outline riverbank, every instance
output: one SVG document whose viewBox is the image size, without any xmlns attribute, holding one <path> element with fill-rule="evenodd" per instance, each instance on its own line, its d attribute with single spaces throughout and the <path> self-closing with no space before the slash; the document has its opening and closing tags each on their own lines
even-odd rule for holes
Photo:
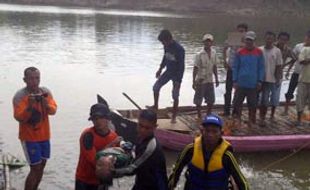
<svg viewBox="0 0 310 190">
<path fill-rule="evenodd" d="M 232 15 L 255 16 L 296 16 L 300 17 L 309 16 L 310 2 L 297 0 L 267 0 L 269 1 L 261 0 L 233 0 L 235 1 L 227 0 L 190 0 L 192 1 L 184 0 L 110 0 L 0 0 L 0 3 L 32 5 L 70 6 L 79 7 L 83 7 L 117 9 L 136 10 L 159 11 L 163 11 L 181 13 L 185 12 L 206 13 L 215 13 Z"/>
</svg>

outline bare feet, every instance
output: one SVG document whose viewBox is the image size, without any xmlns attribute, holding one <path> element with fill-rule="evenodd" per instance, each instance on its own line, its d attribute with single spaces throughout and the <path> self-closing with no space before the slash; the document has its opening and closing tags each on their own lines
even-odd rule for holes
<svg viewBox="0 0 310 190">
<path fill-rule="evenodd" d="M 176 118 L 174 116 L 171 120 L 172 125 L 173 124 L 177 123 Z"/>
<path fill-rule="evenodd" d="M 158 110 L 158 106 L 153 105 L 151 106 L 145 106 L 146 108 L 151 110 L 156 111 Z"/>
<path fill-rule="evenodd" d="M 283 116 L 288 116 L 288 112 L 286 111 L 285 111 L 280 114 Z"/>
</svg>

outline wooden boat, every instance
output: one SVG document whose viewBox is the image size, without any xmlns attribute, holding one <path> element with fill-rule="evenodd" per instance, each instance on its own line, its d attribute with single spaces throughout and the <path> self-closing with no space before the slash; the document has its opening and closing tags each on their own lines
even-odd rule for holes
<svg viewBox="0 0 310 190">
<path fill-rule="evenodd" d="M 284 104 L 281 103 L 276 112 L 274 119 L 266 118 L 266 125 L 263 127 L 256 124 L 249 127 L 246 122 L 247 118 L 247 109 L 243 109 L 242 119 L 241 123 L 235 121 L 231 118 L 227 118 L 223 117 L 225 123 L 223 129 L 223 137 L 231 143 L 236 152 L 248 152 L 271 151 L 275 151 L 301 149 L 310 149 L 310 124 L 309 126 L 310 117 L 305 115 L 303 118 L 305 125 L 297 127 L 293 124 L 296 120 L 295 110 L 295 106 L 291 105 L 287 116 L 283 116 Z M 193 138 L 197 135 L 199 125 L 201 121 L 196 119 L 196 114 L 195 107 L 189 106 L 184 106 L 179 108 L 179 114 L 177 117 L 177 123 L 173 124 L 170 124 L 171 108 L 159 109 L 158 112 L 158 128 L 156 131 L 156 135 L 163 147 L 173 150 L 181 151 L 185 145 L 193 142 Z M 140 110 L 115 110 L 113 113 L 112 121 L 117 132 L 127 140 L 135 142 L 136 121 L 139 111 Z M 221 113 L 223 109 L 223 105 L 215 105 L 213 111 L 216 113 Z M 132 136 L 126 139 L 126 135 Z"/>
<path fill-rule="evenodd" d="M 0 190 L 9 190 L 11 189 L 10 178 L 10 171 L 16 169 L 18 169 L 26 165 L 26 162 L 19 159 L 9 154 L 3 154 L 1 155 L 0 166 Z"/>
</svg>

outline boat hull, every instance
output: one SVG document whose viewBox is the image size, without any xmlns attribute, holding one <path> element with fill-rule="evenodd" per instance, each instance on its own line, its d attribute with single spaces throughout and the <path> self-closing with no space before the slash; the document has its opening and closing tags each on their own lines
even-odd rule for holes
<svg viewBox="0 0 310 190">
<path fill-rule="evenodd" d="M 231 143 L 233 147 L 235 152 L 258 152 L 275 151 L 279 151 L 299 149 L 310 149 L 310 135 L 272 135 L 268 136 L 222 136 Z M 173 150 L 177 151 L 181 151 L 186 145 L 193 142 L 194 135 L 180 133 L 168 130 L 158 129 L 156 132 L 156 136 L 160 142 L 163 147 Z"/>
</svg>

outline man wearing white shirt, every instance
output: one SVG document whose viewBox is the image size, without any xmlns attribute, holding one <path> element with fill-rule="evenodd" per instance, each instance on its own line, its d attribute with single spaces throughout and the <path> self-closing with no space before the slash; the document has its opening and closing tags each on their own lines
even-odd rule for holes
<svg viewBox="0 0 310 190">
<path fill-rule="evenodd" d="M 305 41 L 304 46 L 301 51 L 299 55 L 298 60 L 300 64 L 302 67 L 299 78 L 297 94 L 296 102 L 297 114 L 297 121 L 296 126 L 300 126 L 302 125 L 301 121 L 301 117 L 303 113 L 303 111 L 306 105 L 308 105 L 308 109 L 310 109 L 310 31 L 308 31 L 305 37 Z"/>
<path fill-rule="evenodd" d="M 277 89 L 281 83 L 280 81 L 281 79 L 281 69 L 283 62 L 281 51 L 281 50 L 274 45 L 274 44 L 276 37 L 275 33 L 268 31 L 265 35 L 265 46 L 259 47 L 262 49 L 264 57 L 265 63 L 265 78 L 262 86 L 261 101 L 260 108 L 260 112 L 261 126 L 265 125 L 265 119 L 268 107 L 271 106 L 274 111 L 275 111 L 276 106 L 278 106 L 279 102 L 279 98 L 277 94 Z M 270 118 L 273 119 L 274 115 L 273 116 L 274 112 L 273 111 Z"/>
</svg>

